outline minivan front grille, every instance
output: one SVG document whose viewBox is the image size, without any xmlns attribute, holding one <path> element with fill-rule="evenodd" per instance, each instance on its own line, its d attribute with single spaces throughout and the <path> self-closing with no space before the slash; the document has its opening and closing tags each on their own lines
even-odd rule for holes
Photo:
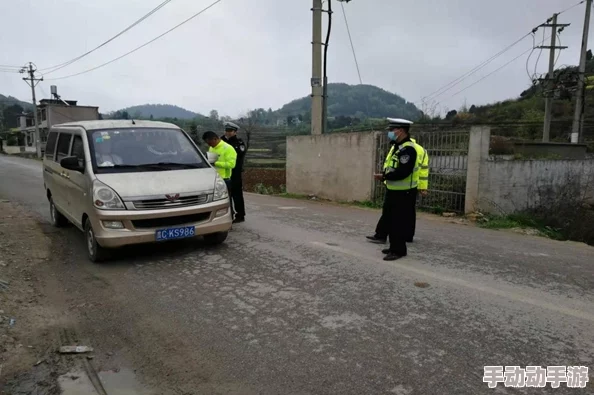
<svg viewBox="0 0 594 395">
<path fill-rule="evenodd" d="M 158 218 L 138 220 L 132 220 L 132 224 L 136 229 L 149 228 L 160 228 L 165 227 L 180 226 L 205 221 L 209 219 L 211 215 L 211 212 L 201 213 L 188 215 L 169 217 Z"/>
<path fill-rule="evenodd" d="M 209 200 L 209 194 L 203 194 L 201 195 L 197 195 L 181 197 L 175 200 L 170 200 L 165 198 L 161 199 L 143 200 L 137 201 L 133 201 L 134 208 L 141 210 L 152 210 L 174 208 L 185 207 L 203 204 L 207 203 Z"/>
</svg>

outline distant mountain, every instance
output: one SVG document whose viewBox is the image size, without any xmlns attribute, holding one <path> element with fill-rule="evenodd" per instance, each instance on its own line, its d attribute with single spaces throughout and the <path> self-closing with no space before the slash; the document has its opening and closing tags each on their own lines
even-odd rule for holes
<svg viewBox="0 0 594 395">
<path fill-rule="evenodd" d="M 132 118 L 137 118 L 150 119 L 151 117 L 155 119 L 168 118 L 189 119 L 193 119 L 197 117 L 201 117 L 201 114 L 195 113 L 180 107 L 174 105 L 164 104 L 146 104 L 142 105 L 134 106 L 123 109 L 116 112 L 121 114 L 125 112 Z"/>
<path fill-rule="evenodd" d="M 24 108 L 22 109 L 28 110 L 32 110 L 33 107 L 31 103 L 22 101 L 14 97 L 10 96 L 5 96 L 1 94 L 0 95 L 0 107 L 7 107 L 15 104 L 19 105 Z"/>
<path fill-rule="evenodd" d="M 343 83 L 330 83 L 328 87 L 328 117 L 376 118 L 395 117 L 417 120 L 421 115 L 420 110 L 412 103 L 408 102 L 400 96 L 375 86 L 369 85 L 350 85 Z M 304 116 L 308 119 L 311 111 L 311 97 L 306 96 L 286 104 L 274 113 L 278 116 Z"/>
</svg>

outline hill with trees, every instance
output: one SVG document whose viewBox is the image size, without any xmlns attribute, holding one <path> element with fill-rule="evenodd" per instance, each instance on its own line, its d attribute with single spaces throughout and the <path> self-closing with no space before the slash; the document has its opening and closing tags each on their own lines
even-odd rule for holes
<svg viewBox="0 0 594 395">
<path fill-rule="evenodd" d="M 372 118 L 384 118 L 388 116 L 407 118 L 416 120 L 420 117 L 421 113 L 415 105 L 398 95 L 372 85 L 350 85 L 343 83 L 330 83 L 328 87 L 328 117 L 348 117 L 361 119 Z M 307 119 L 311 118 L 311 99 L 309 95 L 292 101 L 273 113 L 278 116 L 301 116 Z"/>
<path fill-rule="evenodd" d="M 572 123 L 575 109 L 575 100 L 578 82 L 580 77 L 577 66 L 565 66 L 554 70 L 553 84 L 549 85 L 544 79 L 549 76 L 543 75 L 541 79 L 534 79 L 532 86 L 522 92 L 518 98 L 480 106 L 473 105 L 469 107 L 450 111 L 445 115 L 445 120 L 440 118 L 436 120 L 453 124 L 489 124 L 494 126 L 498 135 L 507 136 L 529 140 L 537 140 L 541 138 L 545 111 L 545 102 L 547 97 L 553 97 L 551 139 L 555 141 L 567 141 L 571 132 Z M 586 82 L 584 113 L 584 124 L 583 135 L 588 140 L 594 140 L 594 74 L 594 60 L 589 50 L 585 76 Z M 427 114 L 422 119 L 427 122 L 436 122 L 435 118 Z"/>
<path fill-rule="evenodd" d="M 119 119 L 123 118 L 152 119 L 174 118 L 187 120 L 196 118 L 201 116 L 201 115 L 177 106 L 168 104 L 146 104 L 144 105 L 138 105 L 122 109 L 112 113 L 104 115 L 107 118 L 112 118 Z"/>
</svg>

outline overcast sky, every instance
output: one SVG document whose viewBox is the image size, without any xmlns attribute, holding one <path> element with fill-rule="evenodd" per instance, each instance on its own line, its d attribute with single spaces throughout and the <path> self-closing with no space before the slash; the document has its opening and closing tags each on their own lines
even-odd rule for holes
<svg viewBox="0 0 594 395">
<path fill-rule="evenodd" d="M 277 109 L 290 100 L 310 94 L 311 60 L 311 0 L 224 0 L 192 21 L 140 51 L 98 70 L 76 77 L 55 81 L 49 79 L 79 72 L 108 61 L 155 37 L 210 4 L 214 0 L 173 0 L 150 18 L 110 44 L 65 68 L 47 75 L 38 90 L 38 98 L 49 96 L 50 85 L 55 84 L 64 99 L 79 100 L 80 104 L 99 106 L 102 113 L 128 106 L 149 103 L 169 103 L 205 114 L 215 108 L 222 115 L 235 116 L 250 109 L 260 107 Z M 553 14 L 576 4 L 579 0 L 353 0 L 345 5 L 364 84 L 376 85 L 414 102 L 452 81 L 512 43 Z M 159 4 L 163 0 L 0 0 L 0 65 L 20 65 L 31 60 L 41 69 L 65 62 L 91 49 L 111 37 Z M 524 56 L 473 87 L 454 97 L 456 93 L 532 47 L 532 38 L 527 39 L 474 75 L 438 98 L 442 109 L 457 109 L 463 104 L 483 104 L 516 96 L 530 84 Z M 328 78 L 330 82 L 359 83 L 340 4 L 333 0 L 333 27 L 329 50 Z M 561 35 L 562 44 L 571 47 L 562 52 L 558 64 L 578 64 L 585 4 L 560 15 L 559 23 L 572 23 Z M 0 72 L 0 93 L 30 101 L 30 90 L 19 74 Z M 549 54 L 546 50 L 539 59 L 538 72 L 546 72 Z M 539 51 L 531 57 L 530 68 L 532 74 Z M 541 29 L 536 35 L 539 41 L 543 39 Z"/>
</svg>

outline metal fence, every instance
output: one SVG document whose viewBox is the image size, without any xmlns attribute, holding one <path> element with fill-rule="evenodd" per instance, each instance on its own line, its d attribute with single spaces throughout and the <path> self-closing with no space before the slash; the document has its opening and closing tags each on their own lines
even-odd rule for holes
<svg viewBox="0 0 594 395">
<path fill-rule="evenodd" d="M 428 152 L 430 160 L 429 185 L 429 192 L 427 197 L 419 197 L 419 207 L 436 211 L 464 212 L 469 142 L 470 135 L 469 130 L 460 129 L 454 130 L 448 130 L 440 129 L 436 130 L 426 129 L 412 132 L 412 137 Z M 384 160 L 390 148 L 390 143 L 385 133 L 380 133 L 377 138 L 377 160 L 376 169 L 378 173 L 382 171 Z M 385 187 L 382 182 L 376 182 L 374 198 L 376 203 L 382 203 L 385 193 Z"/>
</svg>

